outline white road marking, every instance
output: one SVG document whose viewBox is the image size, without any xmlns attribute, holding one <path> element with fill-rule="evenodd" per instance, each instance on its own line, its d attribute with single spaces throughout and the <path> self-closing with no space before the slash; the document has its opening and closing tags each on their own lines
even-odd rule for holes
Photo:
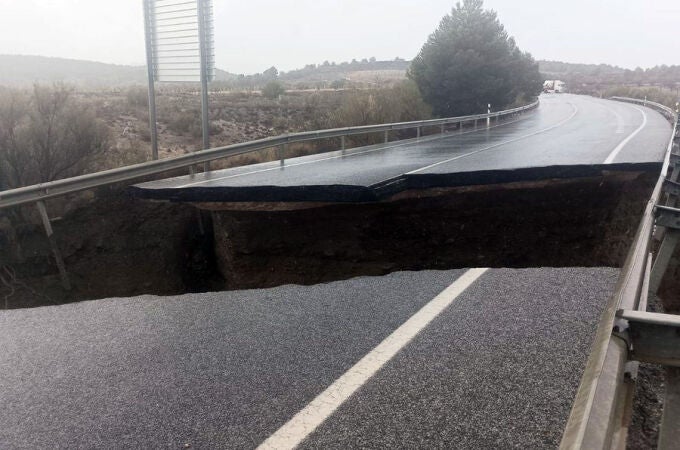
<svg viewBox="0 0 680 450">
<path fill-rule="evenodd" d="M 641 109 L 637 107 L 633 107 L 641 113 L 643 117 L 643 121 L 639 128 L 638 128 L 622 141 L 610 154 L 604 162 L 604 164 L 611 164 L 624 147 L 641 131 L 644 129 L 648 122 L 647 116 L 645 112 Z"/>
<path fill-rule="evenodd" d="M 489 269 L 481 268 L 468 270 L 452 284 L 427 304 L 364 357 L 278 430 L 260 445 L 257 449 L 293 449 L 307 437 L 353 394 L 360 388 L 421 331 L 426 327 L 471 285 Z"/>
<path fill-rule="evenodd" d="M 617 120 L 617 127 L 615 133 L 618 134 L 623 134 L 625 130 L 624 129 L 625 123 L 623 118 L 619 112 L 612 108 L 608 106 L 604 106 L 613 114 L 614 114 Z"/>
<path fill-rule="evenodd" d="M 617 127 L 615 133 L 618 134 L 623 134 L 625 130 L 625 121 L 620 113 L 613 108 L 608 105 L 612 101 L 595 98 L 589 98 L 584 95 L 582 99 L 593 104 L 603 107 L 613 114 L 617 120 Z"/>
<path fill-rule="evenodd" d="M 437 163 L 409 172 L 405 175 L 409 175 L 424 171 L 440 165 L 473 155 L 499 147 L 507 144 L 512 143 L 552 130 L 561 126 L 570 121 L 578 112 L 578 107 L 571 103 L 568 104 L 573 107 L 573 112 L 569 117 L 554 125 L 547 128 L 506 141 L 502 142 L 480 149 L 467 153 L 459 155 Z"/>
<path fill-rule="evenodd" d="M 384 150 L 414 144 L 414 139 L 409 141 L 389 146 L 382 146 L 377 148 L 340 155 L 312 160 L 304 162 L 291 164 L 287 164 L 285 168 L 293 167 L 311 164 L 324 161 L 341 158 L 345 158 Z M 278 171 L 282 169 L 277 163 L 276 167 L 262 169 L 221 177 L 207 179 L 178 186 L 171 189 L 180 189 L 221 180 L 234 178 L 271 171 Z M 442 139 L 488 130 L 490 128 L 480 127 L 479 129 L 472 130 L 461 133 L 457 132 L 453 132 L 442 135 L 427 136 L 420 139 L 420 142 L 432 140 Z M 494 128 L 511 124 L 523 120 L 527 116 L 523 116 L 513 121 L 505 122 L 489 127 Z"/>
</svg>

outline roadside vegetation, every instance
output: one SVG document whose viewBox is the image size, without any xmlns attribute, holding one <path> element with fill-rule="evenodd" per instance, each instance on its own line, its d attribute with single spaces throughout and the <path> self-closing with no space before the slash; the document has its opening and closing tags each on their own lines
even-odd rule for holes
<svg viewBox="0 0 680 450">
<path fill-rule="evenodd" d="M 614 86 L 603 91 L 603 97 L 611 97 L 615 96 L 626 97 L 641 99 L 646 99 L 649 101 L 659 103 L 675 110 L 677 107 L 677 102 L 680 101 L 677 90 L 662 87 L 650 86 L 637 87 L 633 86 Z"/>
<path fill-rule="evenodd" d="M 61 84 L 50 86 L 36 85 L 31 91 L 13 90 L 0 90 L 0 178 L 5 187 L 10 188 L 51 181 L 82 174 L 91 169 L 95 160 L 109 149 L 109 134 L 105 124 L 95 116 L 89 108 L 73 97 L 73 89 Z"/>
</svg>

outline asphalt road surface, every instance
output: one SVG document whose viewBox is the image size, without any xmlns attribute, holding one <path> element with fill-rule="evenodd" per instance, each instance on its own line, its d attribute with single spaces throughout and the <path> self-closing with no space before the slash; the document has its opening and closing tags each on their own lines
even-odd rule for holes
<svg viewBox="0 0 680 450">
<path fill-rule="evenodd" d="M 536 110 L 498 124 L 492 123 L 490 130 L 484 127 L 422 138 L 285 160 L 283 168 L 278 162 L 261 164 L 151 182 L 135 186 L 131 189 L 138 197 L 194 201 L 369 201 L 406 189 L 522 180 L 588 174 L 594 169 L 626 168 L 636 164 L 655 164 L 660 166 L 671 131 L 670 123 L 658 113 L 646 107 L 576 95 L 553 94 L 541 96 L 541 106 Z"/>
<path fill-rule="evenodd" d="M 314 286 L 285 286 L 273 289 L 178 296 L 111 299 L 27 310 L 0 311 L 0 448 L 284 448 L 429 447 L 452 448 L 554 448 L 558 445 L 601 312 L 619 274 L 615 269 L 516 269 L 403 272 L 383 277 L 361 278 Z"/>
</svg>

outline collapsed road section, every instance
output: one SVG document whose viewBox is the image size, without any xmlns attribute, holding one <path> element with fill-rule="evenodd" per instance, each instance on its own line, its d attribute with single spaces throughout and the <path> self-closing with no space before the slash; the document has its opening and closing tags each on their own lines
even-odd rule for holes
<svg viewBox="0 0 680 450">
<path fill-rule="evenodd" d="M 178 296 L 113 299 L 42 308 L 0 312 L 0 404 L 0 448 L 158 448 L 255 448 L 264 442 L 271 448 L 291 448 L 290 442 L 301 442 L 303 448 L 397 447 L 484 448 L 513 447 L 553 448 L 558 445 L 601 311 L 618 275 L 617 269 L 564 269 L 420 271 L 362 278 L 314 286 L 287 286 L 271 289 Z M 320 402 L 333 406 L 307 418 L 317 426 L 288 429 L 284 425 Z M 367 370 L 353 370 L 358 363 Z"/>
</svg>

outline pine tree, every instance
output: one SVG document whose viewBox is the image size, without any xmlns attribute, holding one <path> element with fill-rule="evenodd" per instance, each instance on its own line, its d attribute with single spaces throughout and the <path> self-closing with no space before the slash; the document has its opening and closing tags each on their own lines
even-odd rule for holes
<svg viewBox="0 0 680 450">
<path fill-rule="evenodd" d="M 408 75 L 416 82 L 426 102 L 431 105 L 435 114 L 446 117 L 486 112 L 487 103 L 491 103 L 496 110 L 506 107 L 522 97 L 528 98 L 537 96 L 541 92 L 542 80 L 537 64 L 530 54 L 521 51 L 505 30 L 494 11 L 483 9 L 483 0 L 464 0 L 462 4 L 458 2 L 451 13 L 443 18 L 438 28 L 430 37 L 412 63 Z"/>
</svg>

